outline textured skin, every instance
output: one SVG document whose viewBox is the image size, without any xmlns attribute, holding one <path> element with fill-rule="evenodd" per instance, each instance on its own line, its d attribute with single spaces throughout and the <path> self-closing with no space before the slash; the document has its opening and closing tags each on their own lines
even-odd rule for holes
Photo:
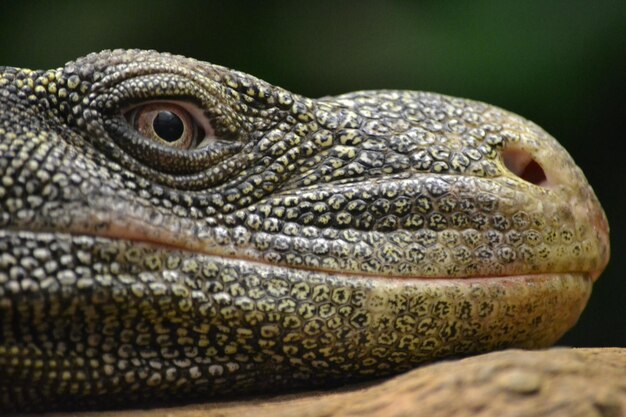
<svg viewBox="0 0 626 417">
<path fill-rule="evenodd" d="M 550 345 L 575 323 L 590 293 L 591 286 L 608 260 L 608 226 L 603 212 L 580 170 L 556 141 L 533 123 L 491 105 L 429 93 L 398 91 L 367 91 L 314 100 L 298 96 L 245 74 L 187 58 L 143 51 L 104 51 L 46 72 L 0 67 L 0 411 L 103 406 L 317 386 L 400 372 L 426 361 L 508 347 L 541 347 Z M 141 135 L 124 117 L 126 109 L 157 100 L 177 101 L 193 108 L 201 122 L 216 132 L 195 149 L 180 150 Z M 547 181 L 534 185 L 513 174 L 503 163 L 502 152 L 523 152 L 543 167 Z"/>
</svg>

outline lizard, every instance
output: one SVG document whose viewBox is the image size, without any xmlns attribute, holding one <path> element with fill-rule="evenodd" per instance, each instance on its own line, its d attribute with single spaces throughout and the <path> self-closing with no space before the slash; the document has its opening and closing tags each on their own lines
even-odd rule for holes
<svg viewBox="0 0 626 417">
<path fill-rule="evenodd" d="M 549 347 L 576 322 L 609 258 L 608 221 L 591 187 L 566 150 L 539 126 L 517 115 L 486 103 L 427 92 L 388 90 L 362 91 L 312 100 L 241 72 L 172 54 L 138 50 L 109 50 L 88 55 L 49 71 L 0 66 L 0 411 L 115 407 L 319 387 L 396 374 L 437 359 L 511 348 Z"/>
</svg>

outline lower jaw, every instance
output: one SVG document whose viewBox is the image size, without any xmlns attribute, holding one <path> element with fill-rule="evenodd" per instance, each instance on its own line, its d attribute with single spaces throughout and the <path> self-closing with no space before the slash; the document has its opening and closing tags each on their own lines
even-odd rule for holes
<svg viewBox="0 0 626 417">
<path fill-rule="evenodd" d="M 386 277 L 299 269 L 240 259 L 196 253 L 146 242 L 80 235 L 50 233 L 10 232 L 0 230 L 0 253 L 21 252 L 14 259 L 28 259 L 29 269 L 19 274 L 21 291 L 15 290 L 0 292 L 0 299 L 12 296 L 47 295 L 45 285 L 52 285 L 54 291 L 49 292 L 53 298 L 59 291 L 74 301 L 82 302 L 86 290 L 97 290 L 108 297 L 115 291 L 132 303 L 133 287 L 139 300 L 144 295 L 150 300 L 159 303 L 159 295 L 150 291 L 162 285 L 169 294 L 184 300 L 187 296 L 174 294 L 177 285 L 211 298 L 229 294 L 231 303 L 238 295 L 257 301 L 256 308 L 265 301 L 293 300 L 297 305 L 313 305 L 318 307 L 326 303 L 336 307 L 345 306 L 366 315 L 369 326 L 380 328 L 380 320 L 389 317 L 413 317 L 420 335 L 434 336 L 435 331 L 419 332 L 420 319 L 427 318 L 437 324 L 430 326 L 443 331 L 442 325 L 465 324 L 480 325 L 484 336 L 491 338 L 498 332 L 491 331 L 501 328 L 512 346 L 545 346 L 552 343 L 574 324 L 586 304 L 591 292 L 593 277 L 591 273 L 551 273 L 453 278 Z M 8 278 L 14 271 L 0 263 L 0 273 L 6 273 L 0 284 L 16 287 Z M 44 248 L 49 254 L 42 259 L 35 251 Z M 290 313 L 293 308 L 276 308 L 279 313 Z M 506 338 L 493 341 L 500 345 Z M 363 327 L 352 323 L 357 331 Z M 192 306 L 198 303 L 191 297 Z M 237 292 L 232 287 L 241 287 Z M 53 263 L 58 269 L 50 268 Z"/>
<path fill-rule="evenodd" d="M 551 345 L 576 322 L 591 293 L 592 280 L 589 274 L 573 273 L 455 279 L 386 279 L 300 270 L 228 258 L 175 251 L 128 241 L 82 236 L 0 232 L 0 253 L 28 259 L 18 275 L 5 259 L 0 265 L 0 327 L 4 336 L 0 345 L 0 391 L 38 394 L 40 398 L 62 398 L 76 404 L 94 404 L 104 398 L 124 400 L 175 395 L 193 390 L 212 394 L 269 391 L 296 386 L 308 386 L 394 373 L 443 357 L 469 354 L 510 347 L 538 348 Z M 104 381 L 97 390 L 67 386 L 67 393 L 58 387 L 64 371 L 83 374 L 85 381 Z M 141 379 L 147 368 L 149 375 L 158 375 L 155 385 Z M 22 361 L 36 357 L 43 360 L 43 369 L 30 369 L 37 361 Z M 178 376 L 174 382 L 167 380 L 170 369 Z"/>
</svg>

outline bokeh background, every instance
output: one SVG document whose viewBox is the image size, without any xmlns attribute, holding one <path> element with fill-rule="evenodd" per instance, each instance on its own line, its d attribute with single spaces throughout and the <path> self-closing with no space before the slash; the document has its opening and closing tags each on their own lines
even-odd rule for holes
<svg viewBox="0 0 626 417">
<path fill-rule="evenodd" d="M 311 97 L 337 94 L 353 90 L 385 88 L 427 90 L 485 101 L 529 117 L 561 141 L 582 168 L 604 206 L 611 226 L 612 261 L 595 287 L 590 303 L 576 327 L 559 342 L 566 346 L 626 346 L 626 154 L 623 149 L 626 136 L 626 1 L 587 1 L 498 0 L 454 1 L 280 1 L 182 1 L 114 0 L 98 2 L 84 1 L 1 1 L 0 6 L 0 65 L 52 69 L 86 53 L 111 48 L 146 48 L 182 54 L 248 72 L 270 82 Z"/>
</svg>

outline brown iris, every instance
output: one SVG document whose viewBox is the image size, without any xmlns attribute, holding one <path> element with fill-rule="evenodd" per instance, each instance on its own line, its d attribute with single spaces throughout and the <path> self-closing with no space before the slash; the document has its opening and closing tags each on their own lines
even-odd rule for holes
<svg viewBox="0 0 626 417">
<path fill-rule="evenodd" d="M 152 103 L 133 108 L 127 114 L 127 118 L 136 130 L 140 132 L 143 136 L 172 147 L 183 149 L 189 149 L 198 144 L 199 128 L 190 113 L 184 108 L 176 104 L 170 103 Z"/>
</svg>

